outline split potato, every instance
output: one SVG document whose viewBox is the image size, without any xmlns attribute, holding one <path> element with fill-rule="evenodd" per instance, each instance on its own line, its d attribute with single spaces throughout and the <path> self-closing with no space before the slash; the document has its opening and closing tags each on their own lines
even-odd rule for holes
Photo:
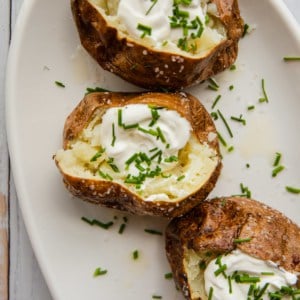
<svg viewBox="0 0 300 300">
<path fill-rule="evenodd" d="M 123 93 L 104 92 L 87 94 L 67 119 L 64 127 L 63 146 L 55 155 L 55 161 L 63 177 L 64 182 L 68 190 L 75 196 L 95 204 L 126 211 L 133 214 L 172 217 L 182 215 L 204 200 L 214 187 L 219 175 L 222 166 L 218 140 L 215 126 L 209 114 L 196 98 L 189 94 L 183 93 Z M 129 108 L 136 109 L 144 109 L 150 118 L 145 120 L 145 124 L 155 121 L 156 125 L 141 125 L 141 113 L 134 111 L 131 114 L 136 122 L 132 125 L 125 126 L 124 121 Z M 184 134 L 186 139 L 181 146 L 173 146 L 181 139 L 182 127 L 187 126 Z M 115 118 L 110 117 L 109 112 L 115 112 Z"/>
<path fill-rule="evenodd" d="M 257 201 L 240 197 L 226 197 L 203 201 L 199 205 L 183 216 L 172 220 L 166 230 L 166 251 L 176 284 L 183 293 L 186 299 L 195 300 L 208 300 L 208 294 L 205 284 L 205 271 L 211 262 L 217 268 L 218 261 L 214 262 L 215 258 L 223 256 L 223 260 L 234 251 L 239 251 L 255 259 L 271 262 L 267 264 L 276 264 L 276 270 L 283 269 L 298 276 L 300 271 L 300 228 L 281 213 Z M 224 263 L 223 267 L 224 274 L 219 274 L 216 270 L 212 277 L 216 278 L 225 276 L 229 266 Z M 220 284 L 224 291 L 228 291 L 228 273 L 225 284 Z M 251 272 L 259 272 L 259 264 L 252 266 Z M 214 296 L 210 299 L 227 299 L 224 293 L 220 298 Z M 232 299 L 246 299 L 248 290 L 247 286 L 246 295 Z M 240 270 L 237 262 L 234 266 L 235 270 Z M 271 278 L 272 272 L 265 275 Z M 247 271 L 242 269 L 243 273 Z"/>
<path fill-rule="evenodd" d="M 147 89 L 156 90 L 163 88 L 171 90 L 180 89 L 194 85 L 203 81 L 231 66 L 235 62 L 238 52 L 238 43 L 243 33 L 243 21 L 241 17 L 237 0 L 216 0 L 182 1 L 187 4 L 176 4 L 181 1 L 148 1 L 149 10 L 144 6 L 144 14 L 134 17 L 142 2 L 136 5 L 126 1 L 84 0 L 71 0 L 73 14 L 77 27 L 82 45 L 93 58 L 99 63 L 101 67 L 121 77 L 127 81 Z M 157 31 L 162 28 L 170 33 L 161 40 L 154 37 L 155 27 Z M 170 3 L 169 15 L 160 15 L 160 5 L 166 5 Z M 193 10 L 197 2 L 199 14 L 193 19 L 189 19 L 189 9 Z M 132 4 L 132 10 L 125 16 L 122 11 Z M 147 19 L 148 14 L 154 20 L 153 24 Z M 172 38 L 173 30 L 177 30 L 177 35 Z M 135 29 L 140 29 L 141 34 L 134 33 Z M 155 5 L 149 14 L 150 4 Z"/>
</svg>

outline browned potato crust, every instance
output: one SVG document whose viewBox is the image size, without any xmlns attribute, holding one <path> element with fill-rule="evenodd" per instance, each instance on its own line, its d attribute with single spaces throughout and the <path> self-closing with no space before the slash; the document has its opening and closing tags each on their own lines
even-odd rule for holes
<svg viewBox="0 0 300 300">
<path fill-rule="evenodd" d="M 240 197 L 229 197 L 204 201 L 185 215 L 181 217 L 173 219 L 169 224 L 166 230 L 166 253 L 177 285 L 183 292 L 187 299 L 192 299 L 190 287 L 187 277 L 187 271 L 183 264 L 184 252 L 184 248 L 192 249 L 206 260 L 214 258 L 221 254 L 227 253 L 235 249 L 239 249 L 245 253 L 259 259 L 272 261 L 289 272 L 300 272 L 300 228 L 281 213 L 257 201 Z M 241 243 L 234 243 L 234 239 L 246 237 L 252 238 L 249 242 Z M 207 257 L 207 253 L 212 256 Z"/>
<path fill-rule="evenodd" d="M 128 104 L 149 104 L 175 110 L 189 121 L 192 127 L 193 133 L 200 144 L 205 143 L 215 152 L 216 158 L 216 165 L 210 174 L 209 179 L 186 197 L 175 199 L 171 201 L 144 201 L 140 195 L 129 190 L 125 184 L 120 184 L 113 181 L 103 180 L 100 176 L 94 179 L 76 177 L 66 173 L 59 163 L 56 156 L 55 159 L 56 163 L 63 177 L 64 182 L 69 191 L 75 196 L 95 204 L 126 211 L 134 214 L 170 217 L 181 215 L 185 213 L 205 199 L 210 192 L 214 187 L 220 173 L 221 167 L 221 162 L 218 141 L 214 124 L 209 114 L 196 98 L 191 95 L 184 93 L 106 93 L 93 93 L 86 96 L 73 111 L 67 119 L 64 127 L 63 146 L 64 149 L 70 149 L 71 145 L 89 123 L 95 112 L 102 112 L 111 107 L 121 107 Z M 214 134 L 213 140 L 209 135 Z"/>
<path fill-rule="evenodd" d="M 93 4 L 87 0 L 71 0 L 73 14 L 77 27 L 82 45 L 89 53 L 104 69 L 114 73 L 119 76 L 128 81 L 144 88 L 156 90 L 160 88 L 177 89 L 181 89 L 199 83 L 224 70 L 233 64 L 236 59 L 238 51 L 238 42 L 243 32 L 243 21 L 240 14 L 237 0 L 211 0 L 216 5 L 218 12 L 218 20 L 225 28 L 227 32 L 226 39 L 213 48 L 204 57 L 194 56 L 182 53 L 161 51 L 146 46 L 130 38 L 120 34 L 116 28 L 110 24 L 104 16 L 100 14 Z M 156 71 L 160 66 L 163 70 L 163 75 Z M 165 64 L 169 68 L 163 68 Z"/>
</svg>

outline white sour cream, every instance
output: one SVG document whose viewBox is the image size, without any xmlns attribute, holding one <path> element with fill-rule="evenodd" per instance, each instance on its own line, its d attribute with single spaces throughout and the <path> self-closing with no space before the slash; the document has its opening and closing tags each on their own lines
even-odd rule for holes
<svg viewBox="0 0 300 300">
<path fill-rule="evenodd" d="M 178 153 L 180 149 L 184 148 L 190 137 L 191 128 L 190 123 L 177 112 L 172 110 L 168 110 L 164 108 L 154 109 L 158 118 L 152 126 L 149 126 L 153 120 L 153 109 L 145 104 L 133 104 L 122 107 L 109 108 L 102 117 L 102 122 L 99 129 L 101 145 L 105 150 L 107 156 L 114 159 L 114 164 L 118 167 L 120 171 L 124 171 L 134 175 L 139 174 L 140 170 L 136 167 L 135 163 L 127 164 L 128 160 L 136 154 L 141 152 L 146 154 L 150 159 L 161 150 L 161 154 L 152 159 L 150 166 L 145 162 L 140 165 L 145 168 L 150 167 L 152 171 L 158 165 L 163 172 L 172 168 L 179 162 L 175 161 L 166 162 L 165 160 L 173 156 L 178 157 Z M 127 129 L 123 127 L 138 123 L 138 127 Z M 161 131 L 163 138 L 157 136 L 158 130 Z M 119 126 L 121 115 L 121 122 L 125 126 Z M 147 133 L 152 132 L 153 134 Z"/>
<path fill-rule="evenodd" d="M 170 19 L 173 15 L 173 0 L 159 0 L 153 5 L 154 2 L 149 0 L 120 0 L 117 15 L 122 23 L 124 24 L 129 34 L 136 37 L 140 37 L 143 32 L 137 29 L 139 23 L 151 28 L 151 36 L 147 36 L 157 42 L 171 41 L 174 42 L 183 37 L 183 28 L 171 28 L 170 23 Z M 206 4 L 204 10 L 201 5 L 202 0 L 192 0 L 190 5 L 178 5 L 179 9 L 188 13 L 188 20 L 191 21 L 198 17 L 205 27 Z M 189 34 L 193 32 L 195 33 L 198 31 L 190 29 Z"/>
<path fill-rule="evenodd" d="M 264 261 L 250 256 L 244 253 L 239 250 L 235 250 L 229 254 L 221 257 L 221 264 L 227 266 L 225 273 L 227 276 L 231 276 L 236 270 L 241 274 L 245 273 L 252 277 L 259 277 L 261 281 L 256 284 L 261 288 L 267 283 L 269 283 L 267 290 L 260 299 L 267 300 L 269 299 L 268 292 L 273 292 L 280 289 L 283 286 L 294 286 L 297 281 L 297 275 L 286 271 L 278 267 L 275 263 L 268 261 Z M 214 259 L 207 266 L 204 274 L 205 282 L 205 289 L 208 296 L 209 294 L 210 288 L 213 287 L 213 293 L 212 300 L 238 300 L 247 299 L 250 283 L 238 283 L 234 280 L 231 280 L 232 288 L 232 293 L 229 292 L 229 285 L 228 278 L 226 278 L 220 273 L 217 277 L 214 272 L 219 269 L 219 266 Z M 284 299 L 291 299 L 289 296 L 281 298 Z"/>
</svg>

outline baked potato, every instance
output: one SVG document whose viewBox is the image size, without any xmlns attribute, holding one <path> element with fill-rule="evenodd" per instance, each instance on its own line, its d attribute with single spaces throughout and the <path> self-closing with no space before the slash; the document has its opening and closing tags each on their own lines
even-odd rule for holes
<svg viewBox="0 0 300 300">
<path fill-rule="evenodd" d="M 217 299 L 223 300 L 232 299 L 295 299 L 295 295 L 300 293 L 296 289 L 300 268 L 300 228 L 290 220 L 279 212 L 257 201 L 240 197 L 229 197 L 204 201 L 185 215 L 172 220 L 166 228 L 166 251 L 176 284 L 182 291 L 186 299 L 198 300 Z M 275 288 L 273 283 L 269 283 L 264 292 L 259 284 L 264 285 L 275 278 L 278 274 L 283 276 L 287 275 L 294 279 L 291 283 L 277 284 Z M 257 292 L 256 296 L 249 291 L 251 284 L 255 286 Z M 235 294 L 240 288 L 244 288 L 244 292 L 239 295 Z M 273 293 L 273 298 L 265 296 L 269 293 Z M 246 262 L 251 266 L 245 266 Z M 281 289 L 281 285 L 286 287 Z"/>
<path fill-rule="evenodd" d="M 169 217 L 179 216 L 191 209 L 204 199 L 214 187 L 221 169 L 221 161 L 218 140 L 214 124 L 209 114 L 196 98 L 189 94 L 183 93 L 121 93 L 103 92 L 87 94 L 67 119 L 64 127 L 63 146 L 55 155 L 55 161 L 63 177 L 64 182 L 68 190 L 75 196 L 90 202 L 140 215 L 149 215 Z"/>
<path fill-rule="evenodd" d="M 224 70 L 233 64 L 236 59 L 238 51 L 238 42 L 243 32 L 243 22 L 240 13 L 237 0 L 192 0 L 180 1 L 166 0 L 162 1 L 116 0 L 112 1 L 102 0 L 72 0 L 71 3 L 73 15 L 76 23 L 82 45 L 93 58 L 105 69 L 136 85 L 153 90 L 164 88 L 171 90 L 180 89 L 197 84 Z"/>
</svg>

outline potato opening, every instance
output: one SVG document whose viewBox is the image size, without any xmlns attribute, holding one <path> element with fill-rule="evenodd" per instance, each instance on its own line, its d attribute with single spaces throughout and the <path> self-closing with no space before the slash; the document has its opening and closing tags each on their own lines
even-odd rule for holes
<svg viewBox="0 0 300 300">
<path fill-rule="evenodd" d="M 120 38 L 128 38 L 126 40 L 135 42 L 162 52 L 169 52 L 185 56 L 200 57 L 207 55 L 214 48 L 227 38 L 227 34 L 226 29 L 219 18 L 217 6 L 209 0 L 193 0 L 189 5 L 177 4 L 170 0 L 161 2 L 151 1 L 140 1 L 136 3 L 129 0 L 116 0 L 112 1 L 102 0 L 88 0 L 99 12 L 106 20 L 108 25 L 117 28 Z"/>
<path fill-rule="evenodd" d="M 201 144 L 193 132 L 191 134 L 188 141 L 184 147 L 179 150 L 176 162 L 171 163 L 169 169 L 162 172 L 154 172 L 152 176 L 147 176 L 141 184 L 127 182 L 128 172 L 125 168 L 116 170 L 112 159 L 107 154 L 101 142 L 101 132 L 102 121 L 105 111 L 97 109 L 86 128 L 68 145 L 68 149 L 64 150 L 62 149 L 57 152 L 56 159 L 62 171 L 67 174 L 84 179 L 102 180 L 112 181 L 124 186 L 131 191 L 139 195 L 147 201 L 175 201 L 199 190 L 209 179 L 218 164 L 219 160 L 218 153 L 207 144 Z"/>
</svg>

